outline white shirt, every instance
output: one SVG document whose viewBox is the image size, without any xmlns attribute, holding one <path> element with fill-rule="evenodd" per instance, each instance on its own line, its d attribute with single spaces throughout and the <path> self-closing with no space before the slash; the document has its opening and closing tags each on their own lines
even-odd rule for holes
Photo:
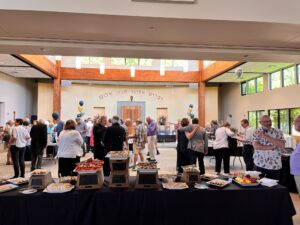
<svg viewBox="0 0 300 225">
<path fill-rule="evenodd" d="M 12 134 L 15 139 L 16 137 L 16 139 L 15 143 L 16 147 L 21 148 L 26 147 L 27 141 L 29 138 L 30 140 L 30 135 L 27 129 L 24 127 L 20 125 L 19 126 L 15 126 L 13 129 Z"/>
<path fill-rule="evenodd" d="M 76 158 L 77 156 L 81 156 L 83 151 L 82 152 L 83 139 L 79 132 L 76 130 L 63 130 L 60 134 L 58 138 L 58 150 L 57 157 L 60 158 Z"/>
<path fill-rule="evenodd" d="M 215 135 L 215 141 L 213 143 L 213 149 L 228 148 L 228 136 L 233 137 L 234 135 L 234 133 L 229 129 L 225 127 L 220 127 L 216 130 Z"/>
<path fill-rule="evenodd" d="M 249 126 L 243 129 L 242 130 L 242 135 L 243 133 L 242 138 L 245 141 L 247 142 L 243 142 L 244 146 L 246 144 L 250 145 L 248 144 L 251 144 L 253 133 L 254 135 L 255 129 L 252 127 Z"/>
<path fill-rule="evenodd" d="M 91 135 L 93 128 L 93 124 L 90 120 L 87 124 L 86 122 L 86 135 L 87 137 L 91 137 Z"/>
<path fill-rule="evenodd" d="M 24 127 L 28 132 L 30 135 L 31 127 L 29 126 L 24 126 Z M 31 144 L 31 138 L 27 140 L 26 146 L 30 146 Z"/>
</svg>

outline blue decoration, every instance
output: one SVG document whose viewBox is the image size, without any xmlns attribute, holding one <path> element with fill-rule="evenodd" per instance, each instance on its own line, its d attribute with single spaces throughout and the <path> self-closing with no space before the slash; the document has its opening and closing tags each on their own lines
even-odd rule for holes
<svg viewBox="0 0 300 225">
<path fill-rule="evenodd" d="M 193 108 L 193 104 L 190 104 L 189 107 L 192 108 Z"/>
<path fill-rule="evenodd" d="M 80 106 L 83 106 L 84 105 L 84 101 L 82 100 L 80 100 L 79 103 Z"/>
<path fill-rule="evenodd" d="M 57 112 L 53 112 L 52 114 L 52 118 L 55 120 L 57 120 L 59 117 L 59 113 Z"/>
</svg>

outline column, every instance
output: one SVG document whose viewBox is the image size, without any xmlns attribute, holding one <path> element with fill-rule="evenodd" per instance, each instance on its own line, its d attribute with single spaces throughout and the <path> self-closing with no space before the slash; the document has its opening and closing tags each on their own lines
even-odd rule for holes
<svg viewBox="0 0 300 225">
<path fill-rule="evenodd" d="M 57 77 L 53 79 L 53 112 L 59 112 L 57 113 L 61 114 L 61 76 L 60 72 L 61 68 L 61 62 L 62 61 L 58 60 L 56 62 L 56 71 Z"/>
<path fill-rule="evenodd" d="M 199 62 L 199 76 L 198 93 L 198 109 L 199 125 L 203 127 L 205 127 L 205 82 L 202 81 L 203 63 L 203 62 L 201 59 Z"/>
</svg>

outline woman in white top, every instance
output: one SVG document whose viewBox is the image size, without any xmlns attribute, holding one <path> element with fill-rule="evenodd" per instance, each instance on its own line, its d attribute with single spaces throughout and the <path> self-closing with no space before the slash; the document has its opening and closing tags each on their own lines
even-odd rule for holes
<svg viewBox="0 0 300 225">
<path fill-rule="evenodd" d="M 60 134 L 58 140 L 58 151 L 57 156 L 59 160 L 58 161 L 58 172 L 59 176 L 67 176 L 71 175 L 76 166 L 76 163 L 80 162 L 80 157 L 82 156 L 83 152 L 83 151 L 82 147 L 84 142 L 83 141 L 82 137 L 78 131 L 74 129 L 76 129 L 76 125 L 75 121 L 71 120 L 68 120 L 65 124 L 64 129 Z"/>
<path fill-rule="evenodd" d="M 230 125 L 227 121 L 222 126 L 217 129 L 215 133 L 215 140 L 213 144 L 213 148 L 215 153 L 216 161 L 215 170 L 219 175 L 221 171 L 221 165 L 223 159 L 224 168 L 224 172 L 225 174 L 229 174 L 230 170 L 230 154 L 228 140 L 228 136 L 233 137 L 234 133 L 229 129 Z"/>
</svg>

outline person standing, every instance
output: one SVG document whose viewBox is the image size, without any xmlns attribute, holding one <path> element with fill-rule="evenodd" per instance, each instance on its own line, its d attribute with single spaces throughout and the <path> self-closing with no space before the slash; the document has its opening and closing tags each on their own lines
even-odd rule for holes
<svg viewBox="0 0 300 225">
<path fill-rule="evenodd" d="M 293 152 L 290 159 L 290 170 L 292 175 L 294 175 L 295 180 L 298 191 L 299 197 L 300 195 L 300 142 L 298 142 L 296 148 Z M 298 132 L 300 132 L 300 115 L 298 115 L 295 119 L 294 121 L 295 129 Z"/>
<path fill-rule="evenodd" d="M 147 136 L 145 127 L 142 122 L 140 119 L 136 120 L 135 134 L 134 139 L 134 148 L 133 146 L 134 152 L 134 165 L 135 167 L 138 160 L 138 158 L 139 156 L 142 163 L 144 161 L 143 150 L 145 149 L 145 145 L 147 142 Z"/>
<path fill-rule="evenodd" d="M 185 132 L 184 130 L 179 128 L 185 128 L 189 125 L 189 121 L 187 118 L 183 118 L 181 121 L 180 127 L 178 125 L 177 134 L 177 148 L 176 146 L 177 154 L 177 161 L 176 166 L 178 174 L 179 173 L 183 173 L 182 165 L 183 166 L 189 165 L 191 164 L 190 155 L 190 151 L 188 148 L 189 139 L 186 137 Z"/>
<path fill-rule="evenodd" d="M 200 175 L 205 174 L 204 155 L 208 153 L 208 139 L 206 133 L 206 132 L 203 128 L 198 125 L 199 121 L 197 117 L 192 120 L 192 125 L 190 126 L 180 128 L 181 131 L 184 131 L 186 136 L 189 140 L 188 144 L 188 148 L 190 156 L 190 164 L 196 164 L 198 158 L 198 163 L 199 167 Z"/>
<path fill-rule="evenodd" d="M 57 155 L 58 159 L 58 171 L 59 177 L 64 176 L 68 176 L 72 175 L 72 171 L 76 168 L 76 163 L 80 162 L 80 157 L 84 154 L 82 150 L 82 145 L 83 147 L 84 142 L 81 135 L 80 134 L 76 129 L 76 125 L 75 121 L 71 120 L 68 120 L 65 124 L 64 129 L 60 134 L 58 138 L 58 151 Z"/>
<path fill-rule="evenodd" d="M 111 151 L 122 151 L 124 148 L 124 144 L 126 144 L 126 136 L 125 129 L 119 125 L 119 117 L 117 116 L 113 116 L 112 121 L 112 125 L 109 127 L 107 129 L 104 135 L 103 141 L 106 153 L 108 153 Z M 110 172 L 110 169 L 108 165 L 108 168 L 104 169 L 104 174 L 105 176 L 109 176 Z M 105 157 L 104 165 L 107 164 L 109 164 L 109 159 L 108 161 Z"/>
<path fill-rule="evenodd" d="M 104 135 L 106 131 L 107 128 L 105 127 L 107 123 L 107 117 L 105 116 L 101 116 L 98 120 L 96 124 L 93 128 L 94 144 L 94 157 L 95 159 L 104 160 L 107 153 L 106 152 L 102 140 L 103 142 Z"/>
<path fill-rule="evenodd" d="M 251 144 L 253 134 L 255 131 L 255 129 L 251 127 L 250 128 L 249 122 L 247 119 L 243 119 L 242 121 L 241 119 L 241 125 L 243 129 L 242 132 L 242 134 L 237 133 L 237 140 L 241 141 L 243 144 L 243 148 L 242 153 L 243 157 L 246 167 L 246 171 L 252 171 L 254 166 L 253 157 L 254 149 L 252 143 Z"/>
<path fill-rule="evenodd" d="M 25 155 L 24 157 L 25 161 L 31 161 L 31 139 L 27 140 L 27 141 L 25 149 Z M 29 133 L 30 133 L 31 127 L 28 121 L 29 120 L 28 118 L 24 120 L 22 126 L 23 124 L 23 126 L 28 132 Z"/>
<path fill-rule="evenodd" d="M 262 173 L 262 175 L 268 178 L 278 180 L 280 179 L 280 171 L 282 167 L 281 157 L 281 153 L 285 146 L 285 140 L 281 131 L 274 128 L 272 128 L 272 121 L 268 115 L 263 115 L 260 119 L 260 123 L 262 127 L 256 130 L 253 135 L 252 142 L 254 149 L 254 156 L 253 154 L 254 162 L 254 169 Z"/>
<path fill-rule="evenodd" d="M 7 152 L 7 156 L 6 165 L 12 165 L 12 161 L 11 152 L 9 145 L 9 142 L 12 136 L 12 132 L 14 124 L 14 121 L 10 120 L 6 123 L 6 125 L 4 129 L 4 134 L 3 138 L 4 144 L 4 150 L 8 151 Z"/>
<path fill-rule="evenodd" d="M 36 169 L 41 169 L 43 152 L 47 145 L 47 127 L 44 123 L 44 120 L 40 119 L 37 124 L 32 127 L 30 132 L 31 140 L 31 171 L 35 170 Z"/>
<path fill-rule="evenodd" d="M 83 140 L 85 141 L 87 132 L 87 127 L 85 122 L 83 121 L 82 120 L 80 117 L 78 117 L 74 120 L 76 120 L 76 129 L 80 134 L 81 135 Z M 83 147 L 84 152 L 86 152 L 87 151 L 85 143 L 84 142 Z"/>
<path fill-rule="evenodd" d="M 25 150 L 27 142 L 30 138 L 30 136 L 27 130 L 22 126 L 23 122 L 23 120 L 19 118 L 15 120 L 15 126 L 12 131 L 12 137 L 10 141 L 12 158 L 13 162 L 14 174 L 15 174 L 13 178 L 16 178 L 20 176 L 23 177 L 25 176 L 25 164 L 24 162 Z"/>
<path fill-rule="evenodd" d="M 86 137 L 85 139 L 87 152 L 91 151 L 90 141 L 93 130 L 93 124 L 91 120 L 92 119 L 88 119 L 87 123 L 86 124 Z"/>
<path fill-rule="evenodd" d="M 215 153 L 216 161 L 215 168 L 215 172 L 217 172 L 217 174 L 220 174 L 222 161 L 223 161 L 224 168 L 224 172 L 225 174 L 229 174 L 230 170 L 230 153 L 229 148 L 228 137 L 234 137 L 234 133 L 228 128 L 230 128 L 230 124 L 228 122 L 224 122 L 222 126 L 216 129 L 215 136 L 215 140 L 213 143 L 213 148 Z"/>
<path fill-rule="evenodd" d="M 155 156 L 155 150 L 156 152 L 155 146 L 157 138 L 157 134 L 158 130 L 157 129 L 157 125 L 155 121 L 150 117 L 147 117 L 146 119 L 147 125 L 148 123 L 147 130 L 147 135 L 148 149 L 150 158 L 147 159 L 150 161 L 156 161 Z"/>
</svg>

